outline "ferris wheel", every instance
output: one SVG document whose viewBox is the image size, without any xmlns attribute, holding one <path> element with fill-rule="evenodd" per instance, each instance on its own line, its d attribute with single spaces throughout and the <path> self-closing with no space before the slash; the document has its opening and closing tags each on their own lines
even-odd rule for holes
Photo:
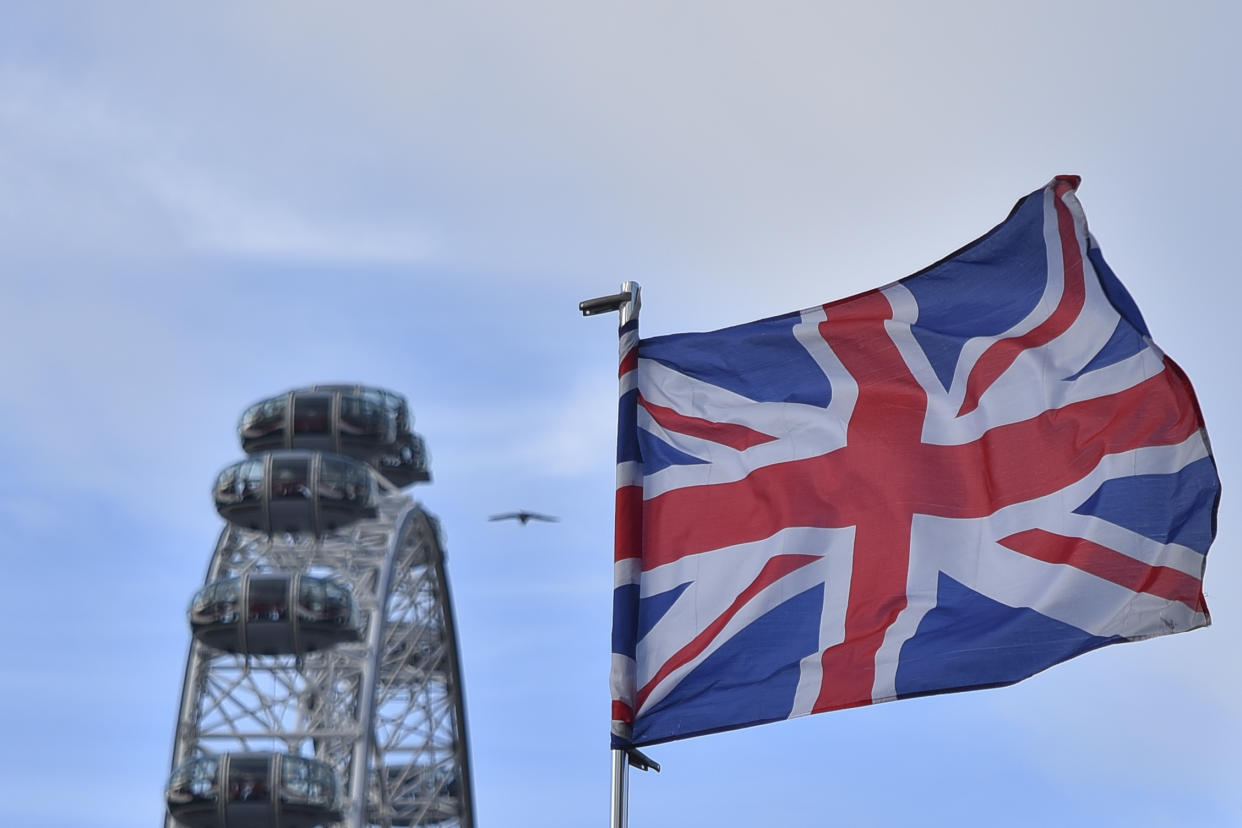
<svg viewBox="0 0 1242 828">
<path fill-rule="evenodd" d="M 215 507 L 226 521 L 208 565 L 204 586 L 191 598 L 188 616 L 192 632 L 166 793 L 165 828 L 310 828 L 314 826 L 433 826 L 473 828 L 472 792 L 459 655 L 438 522 L 400 489 L 430 479 L 424 441 L 413 432 L 406 400 L 386 390 L 354 385 L 321 385 L 291 391 L 250 406 L 242 416 L 238 431 L 246 458 L 223 469 L 214 486 Z"/>
</svg>

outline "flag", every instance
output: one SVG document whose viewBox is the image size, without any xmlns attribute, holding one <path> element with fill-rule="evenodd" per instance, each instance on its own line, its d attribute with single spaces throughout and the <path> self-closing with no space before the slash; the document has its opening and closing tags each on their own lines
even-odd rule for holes
<svg viewBox="0 0 1242 828">
<path fill-rule="evenodd" d="M 913 276 L 851 298 L 722 330 L 638 339 L 636 320 L 622 327 L 612 679 L 613 746 L 638 746 L 888 700 L 1010 684 L 1100 646 L 1199 628 L 1210 622 L 1201 584 L 1221 489 L 1194 391 L 1181 369 L 1154 344 L 1137 306 L 1102 258 L 1075 194 L 1079 178 L 1064 175 L 1018 202 L 1007 219 L 978 240 Z"/>
</svg>

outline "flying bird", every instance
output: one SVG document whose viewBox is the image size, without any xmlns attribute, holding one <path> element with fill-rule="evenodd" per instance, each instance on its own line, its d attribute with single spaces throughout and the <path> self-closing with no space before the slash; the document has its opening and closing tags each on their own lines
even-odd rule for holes
<svg viewBox="0 0 1242 828">
<path fill-rule="evenodd" d="M 547 522 L 556 522 L 560 519 L 556 517 L 528 511 L 519 511 L 517 512 L 510 512 L 493 515 L 489 519 L 490 521 L 511 520 L 517 520 L 524 525 L 530 521 L 535 520 Z"/>
</svg>

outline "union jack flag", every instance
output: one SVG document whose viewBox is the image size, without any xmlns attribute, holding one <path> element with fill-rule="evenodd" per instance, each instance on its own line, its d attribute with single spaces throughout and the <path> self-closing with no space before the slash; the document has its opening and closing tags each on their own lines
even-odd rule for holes
<svg viewBox="0 0 1242 828">
<path fill-rule="evenodd" d="M 1194 392 L 1183 372 L 1154 344 L 1136 305 L 1101 257 L 1075 194 L 1079 178 L 1063 175 L 1019 202 L 1006 220 L 977 241 L 911 277 L 844 300 L 718 331 L 638 339 L 636 320 L 622 327 L 612 684 L 614 746 L 638 746 L 825 711 L 927 694 L 1006 685 L 1103 645 L 1199 628 L 1211 622 L 1201 589 L 1206 555 L 1213 537 L 1220 485 Z"/>
</svg>

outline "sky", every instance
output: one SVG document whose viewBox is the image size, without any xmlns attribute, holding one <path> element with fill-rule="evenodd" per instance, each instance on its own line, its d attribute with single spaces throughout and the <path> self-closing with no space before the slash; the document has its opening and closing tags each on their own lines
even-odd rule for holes
<svg viewBox="0 0 1242 828">
<path fill-rule="evenodd" d="M 1155 340 L 1194 381 L 1225 487 L 1204 586 L 1214 622 L 1208 629 L 1095 651 L 1009 688 L 901 701 L 661 745 L 648 751 L 664 771 L 631 774 L 631 826 L 770 825 L 1242 826 L 1242 704 L 1237 693 L 1242 607 L 1235 492 L 1242 455 L 1234 312 L 1242 303 L 1238 264 L 1242 70 L 1236 54 L 1242 7 L 1228 2 L 865 3 L 299 2 L 168 4 L 0 0 L 0 548 L 8 579 L 0 609 L 9 654 L 0 673 L 0 809 L 5 823 L 33 828 L 154 825 L 161 817 L 189 633 L 184 614 L 222 525 L 209 500 L 214 474 L 241 456 L 235 422 L 250 402 L 311 382 L 360 381 L 406 394 L 431 453 L 434 481 L 410 493 L 442 521 L 459 632 L 479 826 L 577 826 L 604 823 L 609 802 L 608 687 L 616 374 L 615 318 L 582 319 L 577 302 L 641 283 L 643 335 L 712 329 L 838 299 L 915 272 L 992 228 L 1021 197 L 1063 172 L 1082 175 L 1079 197 L 1106 258 L 1142 308 Z M 561 516 L 558 524 L 489 523 L 486 516 L 522 507 Z"/>
</svg>

